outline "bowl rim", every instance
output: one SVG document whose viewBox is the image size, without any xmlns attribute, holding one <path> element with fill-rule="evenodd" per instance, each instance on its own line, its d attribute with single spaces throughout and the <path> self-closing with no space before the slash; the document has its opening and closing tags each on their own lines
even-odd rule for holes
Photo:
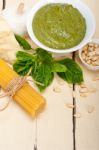
<svg viewBox="0 0 99 150">
<path fill-rule="evenodd" d="M 99 66 L 93 66 L 86 63 L 83 59 L 81 55 L 83 49 L 82 47 L 79 51 L 79 57 L 81 61 L 84 65 L 85 66 L 90 70 L 98 71 L 99 70 Z M 98 38 L 94 38 L 90 40 L 87 44 L 91 42 L 93 42 L 97 44 L 99 44 L 99 39 Z"/>
<path fill-rule="evenodd" d="M 78 4 L 83 5 L 84 9 L 85 7 L 86 9 L 89 13 L 91 17 L 93 25 L 93 28 L 91 33 L 90 31 L 90 35 L 84 43 L 83 42 L 84 38 L 85 40 L 86 34 L 85 36 L 81 42 L 77 45 L 71 48 L 67 49 L 58 49 L 50 48 L 45 45 L 39 41 L 33 32 L 32 26 L 32 22 L 35 15 L 38 10 L 44 6 L 51 3 L 57 3 L 57 0 L 53 2 L 49 1 L 50 2 L 46 1 L 41 1 L 39 2 L 35 5 L 34 6 L 31 10 L 27 18 L 27 30 L 30 37 L 35 44 L 40 47 L 47 51 L 55 53 L 63 54 L 72 52 L 76 51 L 80 49 L 89 42 L 93 35 L 95 31 L 96 25 L 95 19 L 93 14 L 87 5 L 85 4 L 81 1 L 75 1 L 75 3 L 80 3 Z M 63 4 L 63 2 L 59 0 L 61 4 L 62 2 Z M 65 3 L 69 2 L 67 1 L 69 0 L 65 1 Z M 71 1 L 72 3 L 72 0 Z"/>
</svg>

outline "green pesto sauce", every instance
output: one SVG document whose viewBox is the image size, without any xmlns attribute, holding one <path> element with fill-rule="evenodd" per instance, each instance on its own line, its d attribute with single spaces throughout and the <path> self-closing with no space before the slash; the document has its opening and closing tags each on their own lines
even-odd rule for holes
<svg viewBox="0 0 99 150">
<path fill-rule="evenodd" d="M 86 31 L 86 22 L 84 18 L 78 9 L 74 8 L 72 5 L 66 4 L 61 4 L 59 3 L 55 4 L 51 3 L 53 4 L 49 4 L 39 9 L 35 15 L 32 23 L 33 31 L 37 39 L 42 43 L 48 47 L 56 49 L 64 49 L 71 48 L 79 44 L 83 39 L 85 35 Z"/>
</svg>

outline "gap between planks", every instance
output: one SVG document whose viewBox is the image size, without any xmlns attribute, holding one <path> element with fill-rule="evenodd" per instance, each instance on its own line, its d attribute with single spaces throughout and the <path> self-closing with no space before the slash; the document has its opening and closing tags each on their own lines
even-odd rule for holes
<svg viewBox="0 0 99 150">
<path fill-rule="evenodd" d="M 72 114 L 73 128 L 73 150 L 76 150 L 76 117 L 75 119 L 74 114 L 76 114 L 76 99 L 77 98 L 73 97 L 73 104 L 75 107 L 74 106 Z M 75 62 L 75 58 L 76 52 L 73 52 L 72 54 L 72 58 Z M 72 88 L 73 92 L 75 92 L 76 85 L 74 83 L 73 85 L 73 90 Z"/>
<path fill-rule="evenodd" d="M 2 10 L 5 9 L 6 4 L 6 0 L 3 0 Z"/>
</svg>

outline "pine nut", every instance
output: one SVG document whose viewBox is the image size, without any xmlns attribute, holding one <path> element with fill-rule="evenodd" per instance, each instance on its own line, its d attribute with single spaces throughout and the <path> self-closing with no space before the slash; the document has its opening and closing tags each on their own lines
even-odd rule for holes
<svg viewBox="0 0 99 150">
<path fill-rule="evenodd" d="M 54 92 L 59 93 L 61 92 L 61 89 L 59 87 L 55 87 L 53 90 Z"/>
<path fill-rule="evenodd" d="M 95 107 L 91 105 L 88 105 L 87 107 L 87 111 L 88 113 L 92 113 L 95 109 Z"/>
<path fill-rule="evenodd" d="M 88 93 L 80 93 L 80 96 L 83 97 L 88 97 Z"/>
<path fill-rule="evenodd" d="M 67 103 L 66 106 L 67 107 L 71 109 L 73 109 L 75 106 L 73 104 Z"/>
<path fill-rule="evenodd" d="M 88 91 L 88 88 L 82 88 L 78 91 L 81 93 L 88 93 L 89 89 Z"/>
<path fill-rule="evenodd" d="M 81 118 L 81 114 L 79 113 L 77 113 L 73 115 L 75 116 L 73 117 L 77 118 Z"/>
</svg>

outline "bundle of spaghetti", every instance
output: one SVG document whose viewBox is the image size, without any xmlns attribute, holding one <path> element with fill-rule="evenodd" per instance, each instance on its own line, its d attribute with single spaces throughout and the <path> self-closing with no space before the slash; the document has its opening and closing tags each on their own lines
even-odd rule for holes
<svg viewBox="0 0 99 150">
<path fill-rule="evenodd" d="M 38 113 L 44 108 L 45 104 L 45 99 L 35 90 L 27 83 L 29 82 L 25 82 L 20 89 L 19 88 L 13 96 L 13 99 L 27 112 L 32 116 L 34 117 L 37 116 Z M 1 89 L 2 87 L 5 91 L 7 87 L 14 79 L 19 77 L 19 75 L 14 71 L 13 70 L 6 62 L 1 59 L 0 60 L 0 83 Z"/>
</svg>

